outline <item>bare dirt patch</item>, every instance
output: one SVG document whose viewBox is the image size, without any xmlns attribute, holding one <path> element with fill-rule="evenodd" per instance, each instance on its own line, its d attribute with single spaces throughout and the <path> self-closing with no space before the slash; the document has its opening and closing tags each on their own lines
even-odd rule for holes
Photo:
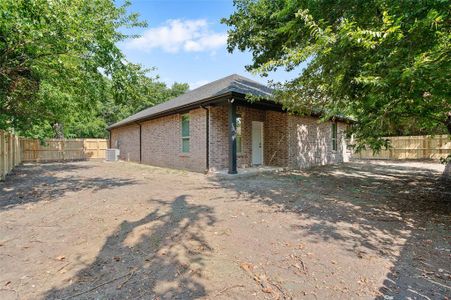
<svg viewBox="0 0 451 300">
<path fill-rule="evenodd" d="M 302 172 L 291 172 L 275 175 L 262 175 L 244 179 L 220 180 L 204 175 L 128 163 L 79 162 L 20 166 L 0 187 L 0 299 L 127 299 L 188 299 L 197 298 L 250 299 L 324 299 L 328 298 L 391 299 L 442 299 L 450 296 L 450 209 L 451 187 L 439 178 L 444 166 L 436 164 L 367 162 L 317 168 Z"/>
</svg>

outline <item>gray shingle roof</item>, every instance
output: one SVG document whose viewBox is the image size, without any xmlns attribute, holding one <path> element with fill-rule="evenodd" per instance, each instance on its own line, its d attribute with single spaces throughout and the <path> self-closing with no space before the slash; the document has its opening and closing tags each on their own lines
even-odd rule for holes
<svg viewBox="0 0 451 300">
<path fill-rule="evenodd" d="M 263 98 L 270 99 L 272 95 L 272 89 L 255 81 L 236 74 L 234 74 L 217 80 L 185 93 L 175 98 L 163 103 L 143 110 L 127 118 L 109 126 L 108 128 L 118 127 L 141 120 L 149 118 L 155 115 L 161 114 L 182 107 L 218 96 L 232 92 L 239 93 L 244 95 L 249 94 Z"/>
</svg>

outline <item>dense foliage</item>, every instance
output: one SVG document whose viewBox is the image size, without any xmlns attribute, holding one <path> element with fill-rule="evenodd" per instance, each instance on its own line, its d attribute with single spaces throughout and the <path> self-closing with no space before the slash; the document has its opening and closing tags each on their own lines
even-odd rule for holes
<svg viewBox="0 0 451 300">
<path fill-rule="evenodd" d="M 388 134 L 403 134 L 451 132 L 450 39 L 451 24 L 449 2 L 445 0 L 410 0 L 400 1 L 378 0 L 314 0 L 234 0 L 235 12 L 223 22 L 229 26 L 228 50 L 250 50 L 253 55 L 253 62 L 247 69 L 264 75 L 281 67 L 297 74 L 293 80 L 274 85 L 279 89 L 276 99 L 280 99 L 287 108 L 298 113 L 307 114 L 317 110 L 324 112 L 326 118 L 339 114 L 351 116 L 357 121 L 350 131 L 357 139 L 360 147 L 366 144 L 375 149 L 387 145 L 381 137 Z M 306 64 L 305 69 L 300 70 L 301 64 Z"/>
<path fill-rule="evenodd" d="M 156 79 L 145 76 L 149 71 L 127 61 L 116 43 L 132 36 L 121 33 L 123 29 L 147 25 L 139 21 L 137 14 L 127 14 L 128 2 L 118 8 L 112 0 L 1 0 L 0 5 L 0 128 L 7 129 L 14 128 L 18 134 L 42 138 L 55 136 L 78 137 L 97 137 L 106 136 L 105 126 L 146 107 L 159 103 L 188 89 L 187 84 L 176 84 L 170 88 Z"/>
</svg>

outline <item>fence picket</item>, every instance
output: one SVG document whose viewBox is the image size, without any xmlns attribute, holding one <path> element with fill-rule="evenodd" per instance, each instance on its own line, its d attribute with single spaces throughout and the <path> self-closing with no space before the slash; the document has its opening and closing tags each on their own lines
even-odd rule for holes
<svg viewBox="0 0 451 300">
<path fill-rule="evenodd" d="M 6 175 L 16 166 L 23 162 L 37 162 L 60 161 L 75 160 L 98 159 L 104 159 L 108 143 L 108 139 L 47 139 L 42 146 L 39 140 L 19 137 L 1 130 L 0 131 L 0 181 L 5 179 Z"/>
<path fill-rule="evenodd" d="M 451 137 L 447 135 L 438 135 L 434 136 L 406 136 L 388 137 L 392 147 L 386 150 L 381 150 L 379 153 L 373 154 L 372 150 L 364 150 L 359 153 L 354 154 L 354 156 L 363 159 L 393 159 L 397 160 L 406 159 L 433 159 L 437 160 L 441 158 L 444 158 L 451 154 Z"/>
<path fill-rule="evenodd" d="M 6 174 L 6 161 L 5 142 L 5 133 L 2 131 L 0 131 L 0 180 L 2 180 L 5 178 Z"/>
</svg>

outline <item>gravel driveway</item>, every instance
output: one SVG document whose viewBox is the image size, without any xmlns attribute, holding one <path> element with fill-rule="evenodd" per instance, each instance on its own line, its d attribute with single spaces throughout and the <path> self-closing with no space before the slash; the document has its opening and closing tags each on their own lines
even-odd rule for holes
<svg viewBox="0 0 451 300">
<path fill-rule="evenodd" d="M 257 176 L 243 179 L 221 180 L 199 174 L 152 167 L 133 163 L 75 162 L 67 163 L 33 164 L 20 166 L 0 186 L 0 299 L 194 299 L 406 299 L 443 299 L 451 296 L 450 210 L 451 186 L 439 178 L 444 166 L 431 163 L 406 163 L 357 162 L 335 166 L 318 167 L 307 171 Z"/>
</svg>

